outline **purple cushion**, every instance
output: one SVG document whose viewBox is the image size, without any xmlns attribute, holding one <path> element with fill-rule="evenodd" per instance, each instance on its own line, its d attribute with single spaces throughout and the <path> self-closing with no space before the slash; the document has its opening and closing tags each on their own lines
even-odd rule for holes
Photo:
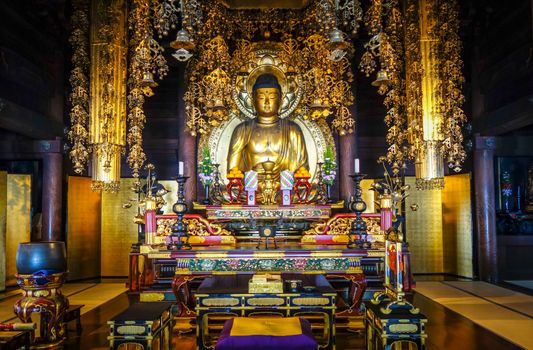
<svg viewBox="0 0 533 350">
<path fill-rule="evenodd" d="M 265 336 L 261 335 L 245 336 L 230 336 L 233 323 L 233 319 L 226 321 L 219 339 L 214 350 L 276 350 L 282 349 L 287 350 L 317 350 L 318 344 L 312 335 L 311 326 L 305 319 L 300 318 L 302 334 L 287 336 Z"/>
</svg>

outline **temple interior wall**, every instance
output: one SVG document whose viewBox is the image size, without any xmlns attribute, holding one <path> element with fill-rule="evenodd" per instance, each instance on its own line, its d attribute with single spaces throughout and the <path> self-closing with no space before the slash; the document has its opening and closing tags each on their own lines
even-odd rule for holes
<svg viewBox="0 0 533 350">
<path fill-rule="evenodd" d="M 5 255 L 5 286 L 16 286 L 16 281 L 15 274 L 17 273 L 16 264 L 16 254 L 19 243 L 30 241 L 31 225 L 30 221 L 31 215 L 31 175 L 17 174 L 7 174 L 6 191 L 6 201 L 5 240 L 6 244 Z"/>
<path fill-rule="evenodd" d="M 101 272 L 100 264 L 101 250 L 101 223 L 102 197 L 100 193 L 91 191 L 91 178 L 72 176 L 68 178 L 68 186 L 67 211 L 68 215 L 67 224 L 67 258 L 69 275 L 69 279 L 73 280 L 100 277 Z"/>
<path fill-rule="evenodd" d="M 444 273 L 468 277 L 473 277 L 472 215 L 470 192 L 470 174 L 445 176 L 445 189 L 424 191 L 412 190 L 406 200 L 406 217 L 407 239 L 409 243 L 413 273 L 428 274 L 440 274 Z M 405 182 L 415 189 L 415 177 L 407 177 Z M 410 207 L 415 204 L 419 205 L 417 211 L 412 211 Z"/>
<path fill-rule="evenodd" d="M 7 171 L 0 171 L 0 291 L 5 290 L 6 268 L 6 240 L 7 200 Z"/>
</svg>

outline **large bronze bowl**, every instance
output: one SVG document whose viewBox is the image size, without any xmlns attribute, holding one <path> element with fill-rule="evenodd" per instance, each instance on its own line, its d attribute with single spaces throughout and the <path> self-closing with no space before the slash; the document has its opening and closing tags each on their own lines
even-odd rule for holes
<svg viewBox="0 0 533 350">
<path fill-rule="evenodd" d="M 52 241 L 50 242 L 34 242 L 20 243 L 16 255 L 16 266 L 19 274 L 33 274 L 37 272 L 56 273 L 65 272 L 67 268 L 65 244 L 64 242 Z"/>
</svg>

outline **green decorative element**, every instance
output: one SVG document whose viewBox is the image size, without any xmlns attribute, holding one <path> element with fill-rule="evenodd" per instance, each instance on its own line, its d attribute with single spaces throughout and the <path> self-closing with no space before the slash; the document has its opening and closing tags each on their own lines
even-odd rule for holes
<svg viewBox="0 0 533 350">
<path fill-rule="evenodd" d="M 327 146 L 324 152 L 324 162 L 322 168 L 322 174 L 324 183 L 329 186 L 333 185 L 336 177 L 336 166 L 335 155 L 331 146 Z"/>
<path fill-rule="evenodd" d="M 501 190 L 503 202 L 503 207 L 502 209 L 507 212 L 509 212 L 511 208 L 510 209 L 511 205 L 510 203 L 512 198 L 513 190 L 512 191 L 513 186 L 512 179 L 510 173 L 506 171 L 502 173 L 501 178 Z"/>
<path fill-rule="evenodd" d="M 189 271 L 204 272 L 215 271 L 219 272 L 246 271 L 319 271 L 323 270 L 338 271 L 348 270 L 350 266 L 349 258 L 294 258 L 262 259 L 216 258 L 203 258 L 199 259 L 193 259 L 189 260 Z"/>
<path fill-rule="evenodd" d="M 202 150 L 202 160 L 198 164 L 198 175 L 201 181 L 204 186 L 209 186 L 213 183 L 214 177 L 213 175 L 215 168 L 213 165 L 209 148 L 206 145 Z"/>
<path fill-rule="evenodd" d="M 508 198 L 512 196 L 512 180 L 511 176 L 509 172 L 506 171 L 502 173 L 501 181 L 502 195 L 502 196 Z"/>
</svg>

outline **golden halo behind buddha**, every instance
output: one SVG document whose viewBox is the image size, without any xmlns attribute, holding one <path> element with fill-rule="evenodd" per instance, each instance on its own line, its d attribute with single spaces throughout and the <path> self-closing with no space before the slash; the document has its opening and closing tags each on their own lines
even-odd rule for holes
<svg viewBox="0 0 533 350">
<path fill-rule="evenodd" d="M 284 118 L 292 114 L 296 109 L 302 97 L 303 91 L 300 87 L 300 74 L 287 74 L 286 70 L 288 65 L 280 56 L 283 47 L 278 43 L 268 42 L 265 43 L 256 43 L 251 50 L 252 54 L 246 57 L 251 58 L 251 60 L 239 64 L 246 69 L 233 77 L 232 82 L 233 87 L 232 96 L 236 104 L 238 110 L 245 116 L 252 119 L 255 118 L 255 111 L 253 107 L 253 87 L 258 77 L 267 73 L 274 75 L 276 77 L 281 88 L 281 95 L 279 117 Z"/>
</svg>

